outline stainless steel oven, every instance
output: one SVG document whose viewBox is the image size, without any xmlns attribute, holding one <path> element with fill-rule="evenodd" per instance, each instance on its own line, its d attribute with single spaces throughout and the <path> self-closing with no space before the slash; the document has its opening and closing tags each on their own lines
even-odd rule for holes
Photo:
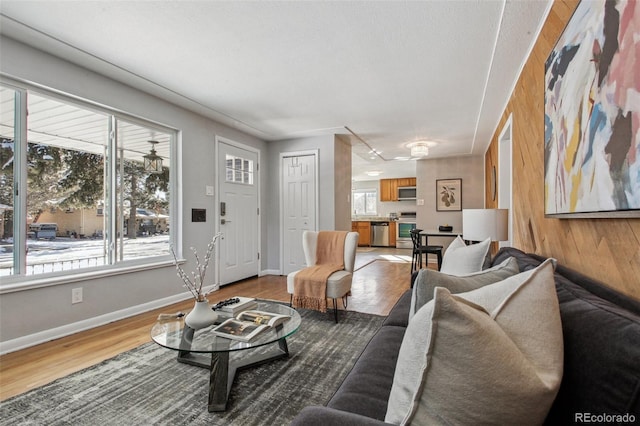
<svg viewBox="0 0 640 426">
<path fill-rule="evenodd" d="M 413 244 L 411 238 L 410 231 L 416 228 L 416 212 L 403 212 L 399 214 L 398 219 L 396 223 L 397 228 L 396 231 L 396 248 L 412 248 Z"/>
</svg>

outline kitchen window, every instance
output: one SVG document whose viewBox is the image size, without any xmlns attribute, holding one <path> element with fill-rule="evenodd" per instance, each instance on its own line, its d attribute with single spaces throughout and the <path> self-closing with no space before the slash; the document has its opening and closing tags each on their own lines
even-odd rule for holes
<svg viewBox="0 0 640 426">
<path fill-rule="evenodd" d="M 358 189 L 352 191 L 352 210 L 355 215 L 370 215 L 374 216 L 377 215 L 377 189 Z"/>
</svg>

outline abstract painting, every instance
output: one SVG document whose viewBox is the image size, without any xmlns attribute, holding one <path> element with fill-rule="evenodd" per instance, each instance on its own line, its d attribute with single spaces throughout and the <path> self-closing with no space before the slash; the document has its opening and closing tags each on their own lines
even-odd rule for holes
<svg viewBox="0 0 640 426">
<path fill-rule="evenodd" d="M 436 180 L 436 211 L 462 211 L 462 206 L 461 200 L 462 194 L 462 179 L 448 179 L 444 180 Z"/>
<path fill-rule="evenodd" d="M 544 167 L 545 215 L 552 217 L 640 217 L 640 2 L 633 0 L 627 1 L 583 0 L 578 6 L 545 63 L 545 132 Z"/>
</svg>

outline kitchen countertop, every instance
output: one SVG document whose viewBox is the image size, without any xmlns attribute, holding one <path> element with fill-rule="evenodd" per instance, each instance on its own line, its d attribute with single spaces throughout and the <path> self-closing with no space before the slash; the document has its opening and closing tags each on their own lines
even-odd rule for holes
<svg viewBox="0 0 640 426">
<path fill-rule="evenodd" d="M 362 216 L 360 217 L 352 217 L 352 221 L 362 221 L 367 222 L 365 221 L 374 222 L 393 222 L 397 220 L 393 218 L 393 220 L 388 217 L 384 217 L 366 216 Z"/>
</svg>

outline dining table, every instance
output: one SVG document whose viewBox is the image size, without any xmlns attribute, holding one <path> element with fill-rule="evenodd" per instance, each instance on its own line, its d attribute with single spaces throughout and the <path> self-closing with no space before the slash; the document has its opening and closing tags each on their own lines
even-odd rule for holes
<svg viewBox="0 0 640 426">
<path fill-rule="evenodd" d="M 429 245 L 428 242 L 429 237 L 438 237 L 455 238 L 458 236 L 462 236 L 462 232 L 457 232 L 453 231 L 445 232 L 437 230 L 422 230 L 419 234 L 424 240 L 424 245 L 427 246 Z"/>
</svg>

